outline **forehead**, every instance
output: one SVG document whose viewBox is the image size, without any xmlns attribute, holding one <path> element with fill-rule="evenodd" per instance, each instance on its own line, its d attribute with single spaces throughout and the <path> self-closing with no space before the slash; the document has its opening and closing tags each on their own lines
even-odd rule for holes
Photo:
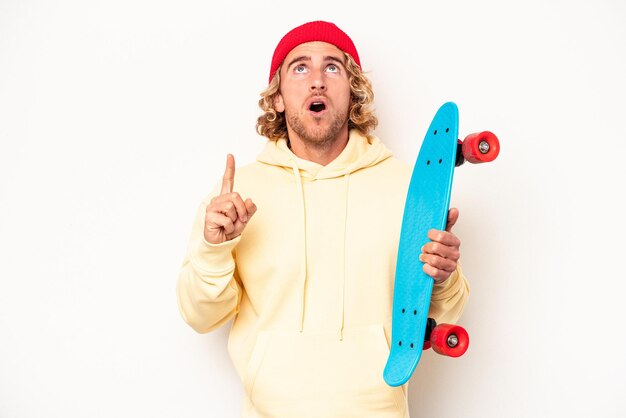
<svg viewBox="0 0 626 418">
<path fill-rule="evenodd" d="M 301 56 L 313 57 L 314 56 L 331 56 L 336 58 L 343 62 L 344 62 L 344 55 L 342 51 L 334 45 L 325 42 L 317 41 L 302 43 L 289 52 L 284 61 L 286 63 L 290 62 L 293 58 Z"/>
</svg>

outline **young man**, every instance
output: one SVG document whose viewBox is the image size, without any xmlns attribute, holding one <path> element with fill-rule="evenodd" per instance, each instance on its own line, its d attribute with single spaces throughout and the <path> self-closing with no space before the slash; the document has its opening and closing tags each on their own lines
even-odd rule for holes
<svg viewBox="0 0 626 418">
<path fill-rule="evenodd" d="M 245 388 L 243 417 L 317 418 L 346 417 L 408 418 L 406 387 L 388 387 L 382 377 L 389 350 L 394 275 L 404 204 L 412 168 L 394 158 L 381 141 L 369 132 L 378 124 L 371 108 L 373 97 L 370 83 L 361 71 L 359 55 L 351 39 L 333 23 L 318 21 L 299 26 L 283 36 L 274 53 L 269 74 L 270 83 L 259 103 L 265 113 L 258 119 L 257 131 L 269 139 L 256 162 L 236 171 L 233 157 L 229 154 L 221 186 L 200 205 L 178 282 L 178 300 L 183 319 L 199 333 L 211 331 L 234 317 L 227 348 Z M 459 214 L 455 208 L 449 214 L 447 231 L 429 231 L 430 243 L 414 251 L 425 263 L 424 270 L 435 279 L 430 315 L 440 322 L 456 322 L 468 295 L 468 285 L 458 265 L 460 240 L 450 231 Z"/>
</svg>

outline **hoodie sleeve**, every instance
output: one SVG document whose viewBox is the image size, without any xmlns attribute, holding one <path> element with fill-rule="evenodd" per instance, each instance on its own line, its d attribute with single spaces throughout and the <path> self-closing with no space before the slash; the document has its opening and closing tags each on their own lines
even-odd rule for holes
<svg viewBox="0 0 626 418">
<path fill-rule="evenodd" d="M 470 290 L 468 282 L 462 271 L 460 264 L 457 264 L 457 269 L 442 285 L 435 284 L 432 292 L 429 316 L 435 319 L 437 323 L 444 323 L 455 324 L 458 320 L 463 312 L 467 300 L 469 296 Z"/>
<path fill-rule="evenodd" d="M 206 241 L 203 234 L 205 215 L 207 204 L 205 200 L 199 207 L 193 226 L 187 253 L 182 264 L 177 283 L 177 296 L 179 309 L 184 320 L 197 332 L 204 333 L 211 331 L 221 326 L 237 313 L 242 291 L 242 287 L 236 279 L 234 250 L 241 237 L 234 238 L 221 244 L 212 244 Z"/>
</svg>

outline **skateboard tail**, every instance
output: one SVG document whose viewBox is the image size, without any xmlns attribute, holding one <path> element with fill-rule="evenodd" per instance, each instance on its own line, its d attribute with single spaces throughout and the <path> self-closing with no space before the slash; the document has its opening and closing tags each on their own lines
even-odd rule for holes
<svg viewBox="0 0 626 418">
<path fill-rule="evenodd" d="M 419 321 L 414 328 L 414 338 L 408 337 L 405 343 L 406 350 L 399 350 L 400 346 L 396 348 L 392 346 L 389 358 L 385 367 L 383 374 L 383 378 L 388 385 L 394 387 L 403 385 L 410 379 L 415 369 L 421 358 L 426 329 L 426 326 L 421 327 Z M 430 296 L 434 282 L 431 278 L 424 283 L 425 288 L 422 296 L 422 300 L 417 302 L 418 305 L 425 306 L 429 306 L 430 302 Z M 406 338 L 401 335 L 395 337 L 399 342 Z M 392 345 L 394 340 L 392 335 Z M 408 334 L 410 331 L 404 331 Z"/>
</svg>

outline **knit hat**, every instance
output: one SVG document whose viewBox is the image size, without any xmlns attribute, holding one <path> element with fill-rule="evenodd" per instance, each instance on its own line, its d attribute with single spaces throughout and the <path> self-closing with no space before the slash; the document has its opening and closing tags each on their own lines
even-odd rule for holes
<svg viewBox="0 0 626 418">
<path fill-rule="evenodd" d="M 312 21 L 297 27 L 288 32 L 281 40 L 278 44 L 273 54 L 269 76 L 270 83 L 275 73 L 286 57 L 293 49 L 299 45 L 307 42 L 320 41 L 332 44 L 341 50 L 351 55 L 359 67 L 361 66 L 358 54 L 355 46 L 350 37 L 333 23 L 322 21 Z"/>
</svg>

